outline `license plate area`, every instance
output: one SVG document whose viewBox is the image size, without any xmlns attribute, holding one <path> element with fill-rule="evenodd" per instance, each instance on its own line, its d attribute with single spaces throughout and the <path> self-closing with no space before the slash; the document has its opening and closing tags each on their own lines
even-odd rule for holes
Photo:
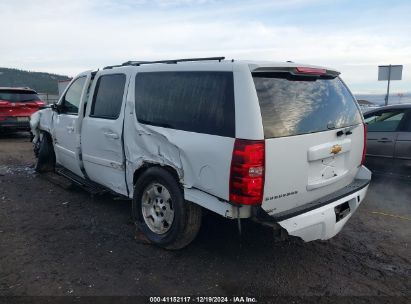
<svg viewBox="0 0 411 304">
<path fill-rule="evenodd" d="M 29 121 L 29 117 L 17 117 L 17 121 L 20 122 L 28 122 Z"/>
<path fill-rule="evenodd" d="M 349 202 L 347 201 L 335 207 L 334 209 L 336 216 L 336 222 L 338 222 L 344 218 L 350 213 L 350 209 Z"/>
</svg>

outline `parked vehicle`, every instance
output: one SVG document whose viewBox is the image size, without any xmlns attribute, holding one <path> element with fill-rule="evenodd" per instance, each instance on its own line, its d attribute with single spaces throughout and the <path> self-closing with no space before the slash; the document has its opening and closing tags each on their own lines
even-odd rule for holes
<svg viewBox="0 0 411 304">
<path fill-rule="evenodd" d="M 30 116 L 35 112 L 39 110 L 39 108 L 46 104 L 40 99 L 35 91 L 29 88 L 22 88 L 0 87 L 0 129 L 15 130 L 30 130 L 30 123 L 29 125 Z"/>
<path fill-rule="evenodd" d="M 339 232 L 365 197 L 371 176 L 371 172 L 363 166 L 365 151 L 365 126 L 357 103 L 337 72 L 331 69 L 292 63 L 225 61 L 223 57 L 147 62 L 127 62 L 121 65 L 107 67 L 102 70 L 84 72 L 73 79 L 56 105 L 39 112 L 34 129 L 41 132 L 36 169 L 42 171 L 55 169 L 60 173 L 84 185 L 104 188 L 132 199 L 132 213 L 137 226 L 151 242 L 168 249 L 182 248 L 194 239 L 200 227 L 202 208 L 208 209 L 229 219 L 251 218 L 263 224 L 309 241 L 317 239 L 329 239 Z"/>
<path fill-rule="evenodd" d="M 400 104 L 396 105 L 385 106 L 368 112 L 363 116 L 368 126 L 367 139 L 367 144 L 366 165 L 374 171 L 388 172 L 403 175 L 411 176 L 411 104 Z"/>
</svg>

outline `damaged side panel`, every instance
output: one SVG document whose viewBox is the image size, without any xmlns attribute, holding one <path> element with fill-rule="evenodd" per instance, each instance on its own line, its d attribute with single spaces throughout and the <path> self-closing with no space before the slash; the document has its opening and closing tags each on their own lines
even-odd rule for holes
<svg viewBox="0 0 411 304">
<path fill-rule="evenodd" d="M 157 164 L 163 166 L 168 166 L 174 169 L 178 175 L 181 183 L 187 188 L 196 188 L 223 199 L 228 200 L 228 184 L 231 159 L 230 157 L 234 140 L 235 139 L 220 137 L 217 151 L 214 146 L 209 144 L 208 135 L 189 132 L 179 131 L 164 128 L 138 124 L 135 119 L 129 119 L 125 121 L 125 151 L 127 162 L 127 178 L 129 189 L 134 189 L 132 184 L 134 172 L 143 165 L 148 164 Z M 182 136 L 181 132 L 186 133 Z M 221 151 L 222 148 L 227 151 Z"/>
<path fill-rule="evenodd" d="M 51 134 L 52 134 L 52 130 L 51 125 L 52 127 L 53 112 L 50 108 L 46 108 L 38 111 L 32 114 L 30 120 L 31 131 L 34 135 L 33 142 L 35 144 L 37 143 L 39 139 L 40 131 L 45 131 Z"/>
<path fill-rule="evenodd" d="M 229 180 L 231 157 L 234 142 L 233 138 L 205 134 L 171 129 L 139 123 L 135 114 L 134 95 L 134 90 L 130 90 L 126 104 L 124 134 L 127 180 L 129 191 L 132 198 L 133 180 L 134 174 L 142 165 L 155 164 L 172 167 L 176 172 L 185 189 L 193 188 L 204 191 L 212 196 L 225 200 L 229 198 Z M 130 88 L 134 88 L 134 77 L 131 78 Z"/>
</svg>

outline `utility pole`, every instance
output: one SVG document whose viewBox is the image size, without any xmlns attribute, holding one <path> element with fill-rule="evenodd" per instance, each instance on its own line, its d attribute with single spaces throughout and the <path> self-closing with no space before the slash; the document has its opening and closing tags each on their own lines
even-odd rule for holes
<svg viewBox="0 0 411 304">
<path fill-rule="evenodd" d="M 391 70 L 392 66 L 391 63 L 388 67 L 388 78 L 387 93 L 385 99 L 385 105 L 388 105 L 389 97 L 390 84 L 391 76 Z"/>
</svg>

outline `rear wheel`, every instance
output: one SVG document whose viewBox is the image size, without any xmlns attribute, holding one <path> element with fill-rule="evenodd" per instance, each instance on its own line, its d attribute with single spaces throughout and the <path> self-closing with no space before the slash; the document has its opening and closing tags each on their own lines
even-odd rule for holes
<svg viewBox="0 0 411 304">
<path fill-rule="evenodd" d="M 37 162 L 35 168 L 36 172 L 47 172 L 54 171 L 56 159 L 51 137 L 46 133 L 42 133 L 40 141 L 38 147 L 35 146 L 35 153 L 38 158 L 37 157 Z"/>
<path fill-rule="evenodd" d="M 188 245 L 196 236 L 199 230 L 201 223 L 201 207 L 192 203 L 185 201 L 181 187 L 176 179 L 171 173 L 164 169 L 159 167 L 153 167 L 146 170 L 137 181 L 135 185 L 132 206 L 133 217 L 136 224 L 140 231 L 154 244 L 167 249 L 180 249 Z"/>
</svg>

